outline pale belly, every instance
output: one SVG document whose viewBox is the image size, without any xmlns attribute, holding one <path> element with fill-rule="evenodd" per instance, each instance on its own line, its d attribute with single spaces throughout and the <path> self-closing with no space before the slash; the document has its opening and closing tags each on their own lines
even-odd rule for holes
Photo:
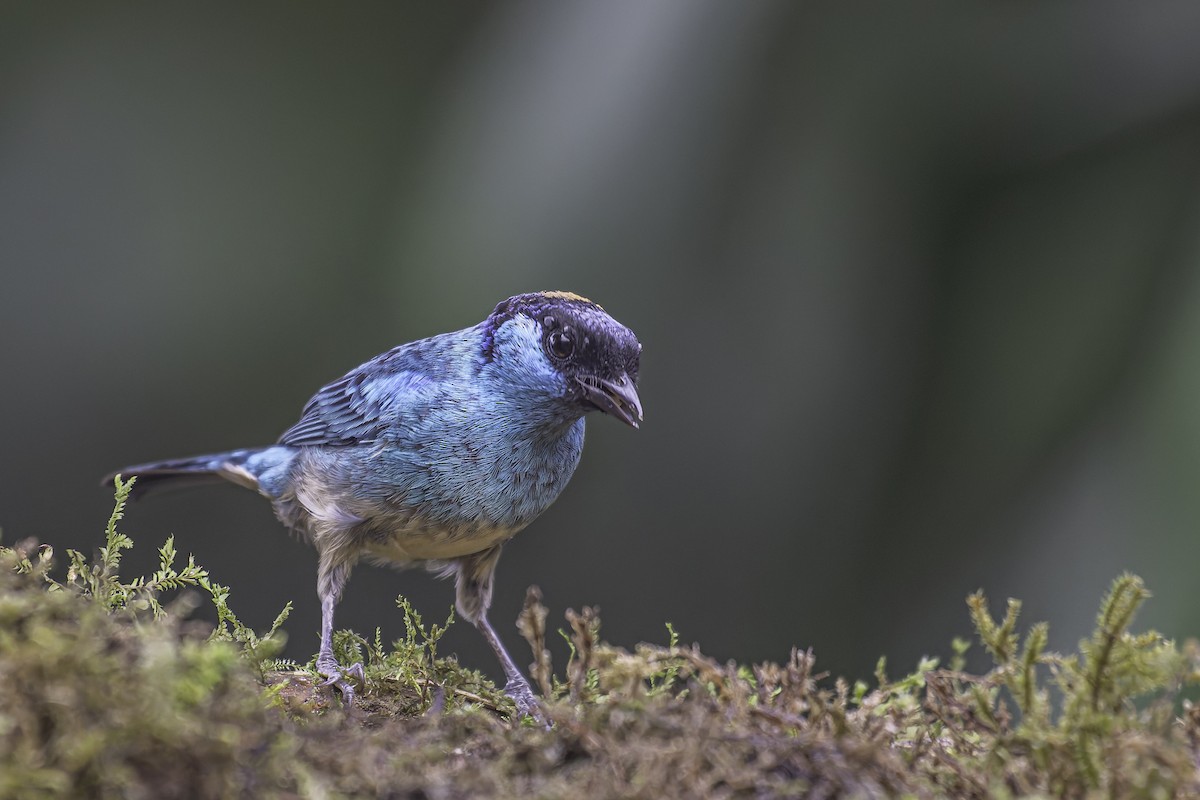
<svg viewBox="0 0 1200 800">
<path fill-rule="evenodd" d="M 510 539 L 518 531 L 508 528 L 493 527 L 473 530 L 401 531 L 386 537 L 371 536 L 364 548 L 368 557 L 381 562 L 394 563 L 405 563 L 418 561 L 455 559 L 487 550 Z"/>
</svg>

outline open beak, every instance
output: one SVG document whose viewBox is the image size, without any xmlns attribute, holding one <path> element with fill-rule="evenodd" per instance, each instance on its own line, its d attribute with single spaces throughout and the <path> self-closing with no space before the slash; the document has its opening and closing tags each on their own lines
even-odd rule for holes
<svg viewBox="0 0 1200 800">
<path fill-rule="evenodd" d="M 635 386 L 627 375 L 622 375 L 618 381 L 614 381 L 591 377 L 576 378 L 583 389 L 585 398 L 598 409 L 637 429 L 643 418 L 642 407 Z"/>
</svg>

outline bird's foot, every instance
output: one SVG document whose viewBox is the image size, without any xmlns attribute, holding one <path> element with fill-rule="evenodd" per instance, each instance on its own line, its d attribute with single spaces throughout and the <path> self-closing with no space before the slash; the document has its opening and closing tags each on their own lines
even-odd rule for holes
<svg viewBox="0 0 1200 800">
<path fill-rule="evenodd" d="M 344 708 L 353 708 L 356 692 L 354 687 L 346 677 L 354 677 L 360 686 L 365 686 L 365 675 L 363 665 L 360 661 L 344 669 L 332 658 L 327 660 L 318 659 L 317 666 L 318 672 L 327 679 L 323 686 L 333 686 L 340 692 Z"/>
<path fill-rule="evenodd" d="M 531 717 L 543 725 L 549 727 L 538 698 L 533 692 L 529 684 L 523 677 L 518 680 L 509 680 L 505 687 L 505 692 L 515 703 L 519 715 Z"/>
</svg>

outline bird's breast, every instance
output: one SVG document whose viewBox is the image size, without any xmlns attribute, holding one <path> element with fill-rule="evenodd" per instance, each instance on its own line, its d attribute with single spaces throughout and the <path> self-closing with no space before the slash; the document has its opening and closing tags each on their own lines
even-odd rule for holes
<svg viewBox="0 0 1200 800">
<path fill-rule="evenodd" d="M 483 530 L 500 529 L 514 532 L 524 527 L 544 511 L 559 495 L 575 471 L 582 451 L 584 423 L 581 419 L 559 431 L 539 432 L 535 435 L 519 435 L 496 429 L 468 430 L 435 445 L 423 448 L 418 458 L 420 475 L 413 485 L 401 487 L 395 498 L 400 505 L 415 506 L 431 519 L 442 518 L 446 524 L 476 524 Z"/>
<path fill-rule="evenodd" d="M 576 468 L 582 451 L 583 423 L 580 419 L 574 429 L 544 440 L 509 437 L 499 440 L 485 436 L 466 437 L 425 448 L 425 459 L 405 459 L 419 463 L 416 480 L 399 482 L 389 501 L 396 511 L 392 522 L 377 528 L 381 534 L 368 548 L 377 559 L 389 561 L 443 560 L 465 556 L 503 543 L 533 521 L 558 497 Z"/>
</svg>

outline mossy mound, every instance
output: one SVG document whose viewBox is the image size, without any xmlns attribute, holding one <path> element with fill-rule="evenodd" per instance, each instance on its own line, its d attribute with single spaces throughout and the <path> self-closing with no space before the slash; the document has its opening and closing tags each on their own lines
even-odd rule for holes
<svg viewBox="0 0 1200 800">
<path fill-rule="evenodd" d="M 171 540 L 160 550 L 162 565 L 152 576 L 126 581 L 118 575 L 121 551 L 132 544 L 115 529 L 128 485 L 119 486 L 118 506 L 95 564 L 72 552 L 65 580 L 51 580 L 52 552 L 28 543 L 0 554 L 0 797 L 320 797 L 502 798 L 713 797 L 1199 797 L 1200 714 L 1182 699 L 1200 663 L 1194 644 L 1180 648 L 1152 632 L 1129 633 L 1134 613 L 1148 595 L 1137 577 L 1121 576 L 1103 602 L 1094 634 L 1072 656 L 1046 652 L 1046 625 L 1033 625 L 1022 639 L 1017 632 L 1019 604 L 1011 600 L 1003 620 L 992 619 L 982 594 L 968 599 L 972 621 L 995 666 L 982 676 L 963 671 L 964 642 L 956 642 L 946 669 L 929 659 L 903 678 L 889 680 L 881 660 L 874 688 L 820 676 L 811 653 L 795 650 L 784 664 L 723 665 L 674 640 L 629 651 L 602 642 L 597 614 L 567 612 L 565 631 L 573 653 L 563 672 L 555 672 L 545 647 L 547 611 L 532 589 L 518 625 L 536 655 L 530 671 L 546 700 L 543 721 L 515 720 L 513 705 L 490 681 L 437 651 L 446 624 L 430 626 L 401 598 L 407 635 L 390 646 L 343 631 L 335 639 L 340 658 L 365 662 L 367 683 L 354 709 L 342 709 L 310 666 L 273 661 L 287 609 L 261 637 L 243 626 L 228 608 L 228 593 L 192 562 L 177 570 Z M 218 629 L 187 620 L 197 598 L 207 593 L 218 609 Z M 164 605 L 164 590 L 193 587 Z"/>
<path fill-rule="evenodd" d="M 170 613 L 159 621 L 112 613 L 75 592 L 44 584 L 36 573 L 16 574 L 11 557 L 0 562 L 0 797 L 32 798 L 52 796 L 134 798 L 254 796 L 264 787 L 285 785 L 297 742 L 285 733 L 282 717 L 264 701 L 261 685 L 247 662 L 229 642 L 211 641 Z"/>
</svg>

